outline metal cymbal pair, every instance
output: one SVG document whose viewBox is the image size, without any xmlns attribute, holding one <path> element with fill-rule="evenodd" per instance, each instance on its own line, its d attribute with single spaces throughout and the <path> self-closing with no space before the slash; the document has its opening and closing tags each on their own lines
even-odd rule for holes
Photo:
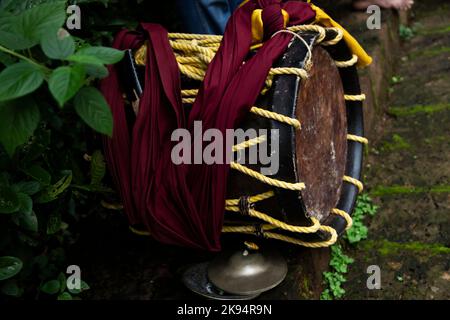
<svg viewBox="0 0 450 320">
<path fill-rule="evenodd" d="M 275 287 L 283 281 L 287 273 L 287 264 L 284 258 L 275 251 L 265 251 L 245 249 L 237 251 L 228 251 L 221 253 L 212 261 L 194 265 L 187 269 L 183 275 L 183 282 L 190 290 L 198 294 L 211 299 L 222 300 L 248 300 L 256 298 L 262 293 Z"/>
</svg>

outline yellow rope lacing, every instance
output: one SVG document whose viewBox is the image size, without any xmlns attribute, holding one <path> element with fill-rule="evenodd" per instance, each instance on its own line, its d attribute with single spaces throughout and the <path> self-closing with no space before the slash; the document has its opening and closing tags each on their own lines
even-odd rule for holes
<svg viewBox="0 0 450 320">
<path fill-rule="evenodd" d="M 101 206 L 105 208 L 105 209 L 119 211 L 119 210 L 123 210 L 123 205 L 121 204 L 115 204 L 107 202 L 103 200 L 102 199 L 100 203 L 101 205 Z"/>
<path fill-rule="evenodd" d="M 248 148 L 266 141 L 267 139 L 268 138 L 264 135 L 248 140 L 233 146 L 232 149 L 233 152 L 235 152 Z"/>
<path fill-rule="evenodd" d="M 348 101 L 362 101 L 366 100 L 366 96 L 365 94 L 353 95 L 346 95 L 348 94 L 344 95 L 345 100 Z"/>
<path fill-rule="evenodd" d="M 340 41 L 341 41 L 344 35 L 343 29 L 330 27 L 326 29 L 333 30 L 337 33 L 337 34 L 335 38 L 327 41 L 323 41 L 322 40 L 321 45 L 326 46 L 331 46 L 335 45 Z"/>
<path fill-rule="evenodd" d="M 231 168 L 251 177 L 256 179 L 263 183 L 280 188 L 289 190 L 300 191 L 306 188 L 304 183 L 300 182 L 296 183 L 292 183 L 268 177 L 258 172 L 248 168 L 240 164 L 235 162 L 231 162 L 230 165 Z"/>
<path fill-rule="evenodd" d="M 353 225 L 353 221 L 350 215 L 346 212 L 342 210 L 335 208 L 331 210 L 331 213 L 338 215 L 344 218 L 346 221 L 347 227 L 346 225 L 346 230 L 349 230 Z"/>
<path fill-rule="evenodd" d="M 301 124 L 299 120 L 294 118 L 289 117 L 275 112 L 269 111 L 268 110 L 256 107 L 252 107 L 250 111 L 251 112 L 257 115 L 283 123 L 290 125 L 296 129 L 301 129 Z"/>
<path fill-rule="evenodd" d="M 336 66 L 340 68 L 350 67 L 351 66 L 356 65 L 357 61 L 358 63 L 358 58 L 357 56 L 353 54 L 351 59 L 346 61 L 335 61 Z"/>
<path fill-rule="evenodd" d="M 250 110 L 250 112 L 260 116 L 293 126 L 296 129 L 301 129 L 301 124 L 299 120 L 294 118 L 289 117 L 284 115 L 254 106 Z M 198 89 L 190 89 L 188 90 L 182 90 L 182 102 L 185 103 L 190 103 L 190 104 L 194 103 L 196 95 L 198 94 Z"/>
<path fill-rule="evenodd" d="M 318 219 L 310 216 L 312 226 L 296 226 L 287 224 L 253 208 L 254 203 L 265 200 L 274 196 L 273 190 L 262 194 L 249 197 L 248 201 L 251 206 L 246 213 L 250 216 L 267 223 L 257 226 L 224 226 L 222 232 L 227 233 L 235 233 L 258 234 L 262 232 L 264 237 L 283 241 L 312 248 L 326 247 L 335 243 L 338 236 L 336 230 L 329 226 L 321 225 Z M 169 38 L 181 73 L 190 78 L 199 81 L 203 81 L 209 64 L 220 47 L 222 36 L 178 33 L 169 33 Z M 340 28 L 325 28 L 318 25 L 300 25 L 287 28 L 293 32 L 316 32 L 318 36 L 316 42 L 325 45 L 334 45 L 342 39 L 343 33 Z M 231 168 L 254 178 L 268 185 L 284 189 L 300 191 L 306 188 L 305 184 L 300 182 L 292 183 L 267 177 L 236 162 L 231 162 Z M 266 81 L 266 88 L 262 91 L 262 95 L 272 86 L 274 77 L 280 75 L 294 75 L 299 77 L 303 80 L 308 78 L 307 70 L 300 68 L 285 67 L 283 68 L 271 68 Z M 296 129 L 301 129 L 301 124 L 299 120 L 274 112 L 254 106 L 250 110 L 250 112 L 262 117 L 278 121 L 290 125 Z M 330 236 L 328 240 L 317 242 L 307 242 L 275 232 L 278 228 L 283 230 L 295 233 L 310 234 L 320 231 L 327 232 Z M 232 147 L 234 152 L 245 149 L 263 142 L 268 137 L 263 136 L 245 141 Z M 198 89 L 182 90 L 182 103 L 193 104 L 198 93 Z M 135 60 L 138 65 L 145 65 L 146 59 L 146 45 L 144 45 L 135 52 Z M 346 221 L 348 230 L 352 225 L 352 220 L 349 214 L 341 209 L 333 208 L 330 213 L 343 217 Z M 226 200 L 225 210 L 229 211 L 240 212 L 239 199 Z M 349 61 L 335 61 L 337 67 L 343 68 L 355 65 L 358 61 L 358 57 L 354 54 Z M 364 187 L 361 181 L 345 175 L 342 180 L 355 185 L 361 193 Z M 364 94 L 351 95 L 344 95 L 345 101 L 362 101 L 366 98 Z M 367 144 L 368 140 L 364 137 L 348 134 L 348 140 Z M 324 41 L 327 29 L 335 30 L 336 35 L 334 39 Z M 140 231 L 130 227 L 131 232 L 142 235 L 150 235 L 150 232 Z M 262 44 L 256 44 L 252 48 L 258 48 Z"/>
<path fill-rule="evenodd" d="M 358 142 L 366 145 L 369 144 L 369 140 L 367 138 L 355 135 L 349 134 L 348 133 L 347 138 L 348 140 Z"/>
<path fill-rule="evenodd" d="M 364 191 L 364 186 L 362 182 L 357 179 L 354 178 L 349 176 L 344 176 L 343 179 L 346 182 L 350 183 L 354 185 L 358 188 L 360 194 L 361 193 Z"/>
<path fill-rule="evenodd" d="M 202 81 L 205 75 L 208 66 L 218 49 L 223 36 L 211 35 L 202 35 L 179 33 L 168 33 L 169 41 L 173 49 L 181 73 L 190 78 L 195 80 Z M 331 44 L 336 43 L 342 39 L 342 31 L 337 28 L 325 28 L 318 25 L 300 25 L 287 28 L 287 30 L 294 32 L 318 32 L 318 37 L 315 43 L 321 43 L 325 38 L 327 29 L 333 30 L 337 33 L 335 39 L 328 40 L 326 44 Z M 266 83 L 266 90 L 271 86 L 274 75 L 287 75 L 285 74 L 297 75 L 303 79 L 307 79 L 307 71 L 301 68 L 272 68 L 269 73 Z M 135 59 L 137 64 L 141 65 L 145 65 L 146 61 L 146 44 L 135 52 Z M 189 103 L 193 102 L 190 98 Z"/>
<path fill-rule="evenodd" d="M 222 227 L 222 233 L 242 233 L 262 236 L 266 238 L 279 240 L 302 246 L 313 248 L 327 247 L 333 245 L 337 240 L 338 236 L 336 230 L 331 227 L 323 225 L 314 217 L 310 218 L 314 225 L 305 227 L 290 225 L 269 216 L 265 214 L 250 208 L 248 214 L 253 217 L 269 223 L 257 225 L 232 226 L 232 225 Z M 308 242 L 292 237 L 281 234 L 275 232 L 278 228 L 290 232 L 304 234 L 311 234 L 320 231 L 330 234 L 329 239 L 324 241 L 312 242 Z M 249 203 L 251 204 L 268 199 L 274 196 L 273 190 L 265 193 L 249 197 Z M 240 212 L 239 205 L 240 199 L 233 199 L 231 200 L 226 200 L 226 211 Z M 346 212 L 338 209 L 333 209 L 332 213 L 342 216 L 347 222 L 347 230 L 352 224 L 352 219 Z M 141 236 L 150 236 L 151 232 L 139 230 L 131 226 L 130 230 L 134 233 Z M 245 245 L 250 249 L 256 250 L 259 248 L 251 242 L 248 242 L 249 246 Z"/>
<path fill-rule="evenodd" d="M 263 221 L 267 223 L 257 227 L 253 226 L 224 226 L 222 232 L 227 233 L 236 233 L 257 234 L 262 233 L 262 236 L 269 238 L 281 240 L 295 244 L 313 248 L 324 247 L 334 244 L 337 240 L 337 232 L 332 227 L 321 225 L 318 219 L 314 217 L 309 218 L 313 224 L 310 226 L 297 226 L 288 224 L 254 209 L 253 207 L 255 203 L 271 198 L 275 195 L 273 191 L 269 191 L 264 193 L 253 196 L 247 198 L 248 208 L 245 213 L 245 214 Z M 331 236 L 328 240 L 317 242 L 307 242 L 291 237 L 274 232 L 276 229 L 280 229 L 294 233 L 305 234 L 317 233 L 319 231 L 327 232 Z M 241 199 L 230 199 L 225 201 L 225 211 L 241 212 L 242 208 L 240 206 Z M 347 221 L 347 228 L 352 225 L 352 220 L 349 214 L 342 210 L 338 209 L 333 209 L 331 213 L 342 216 Z"/>
<path fill-rule="evenodd" d="M 252 242 L 246 241 L 245 240 L 244 245 L 248 248 L 246 249 L 251 250 L 258 251 L 259 250 L 259 246 L 256 244 Z"/>
</svg>

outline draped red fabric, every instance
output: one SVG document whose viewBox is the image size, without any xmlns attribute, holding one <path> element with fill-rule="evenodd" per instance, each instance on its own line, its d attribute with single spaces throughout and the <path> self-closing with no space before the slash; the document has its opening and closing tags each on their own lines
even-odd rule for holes
<svg viewBox="0 0 450 320">
<path fill-rule="evenodd" d="M 114 137 L 104 139 L 107 162 L 117 185 L 131 224 L 144 223 L 155 239 L 165 243 L 212 251 L 220 251 L 220 237 L 223 221 L 226 190 L 229 165 L 223 164 L 175 165 L 171 159 L 171 151 L 175 143 L 171 141 L 172 132 L 178 128 L 187 128 L 192 134 L 194 121 L 202 121 L 203 130 L 214 128 L 223 132 L 236 127 L 254 104 L 263 86 L 270 68 L 286 49 L 293 36 L 286 33 L 279 33 L 271 39 L 272 34 L 283 28 L 282 8 L 289 13 L 289 25 L 296 25 L 312 20 L 315 15 L 309 4 L 295 1 L 265 0 L 254 0 L 248 2 L 235 12 L 228 23 L 221 46 L 209 67 L 188 119 L 186 119 L 181 100 L 180 76 L 176 60 L 169 43 L 167 32 L 160 25 L 142 23 L 138 32 L 123 31 L 118 34 L 113 47 L 120 49 L 136 49 L 148 40 L 147 60 L 144 91 L 140 101 L 139 113 L 130 136 L 117 72 L 114 67 L 109 67 L 110 75 L 101 82 L 101 89 L 111 108 L 114 120 Z M 251 14 L 256 9 L 263 9 L 264 34 L 267 40 L 253 57 L 247 59 L 252 42 L 251 27 Z"/>
</svg>

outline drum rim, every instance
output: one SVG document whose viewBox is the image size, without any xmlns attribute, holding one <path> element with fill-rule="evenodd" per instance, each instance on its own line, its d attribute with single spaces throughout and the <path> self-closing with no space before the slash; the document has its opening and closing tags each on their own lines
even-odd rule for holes
<svg viewBox="0 0 450 320">
<path fill-rule="evenodd" d="M 364 145 L 356 141 L 348 140 L 347 145 L 347 154 L 345 168 L 345 175 L 360 180 L 361 178 L 363 161 Z M 364 127 L 363 102 L 358 100 L 354 101 L 346 100 L 347 126 L 347 134 L 364 137 Z M 360 95 L 361 91 L 358 72 L 356 66 L 352 65 L 344 68 L 338 68 L 345 95 Z M 351 183 L 344 181 L 336 208 L 343 211 L 351 215 L 354 210 L 359 192 L 358 187 Z M 322 46 L 334 61 L 349 61 L 353 56 L 345 41 L 341 40 L 336 45 L 330 46 Z M 324 218 L 323 224 L 331 227 L 335 229 L 339 235 L 345 232 L 347 226 L 347 221 L 343 216 L 330 214 L 329 216 Z M 277 190 L 283 195 L 283 199 L 288 198 L 302 208 L 307 216 L 303 201 L 301 201 L 301 192 L 286 190 Z M 289 156 L 292 160 L 292 166 L 296 181 L 298 181 L 298 172 L 294 138 L 292 142 L 294 145 L 290 147 L 290 154 Z M 295 137 L 294 128 L 272 121 L 272 127 L 283 128 L 291 131 L 291 136 Z M 299 47 L 305 47 L 305 44 L 295 38 L 287 51 L 294 50 Z M 273 100 L 277 100 L 277 93 L 281 96 L 283 91 L 279 86 L 279 81 L 275 80 Z M 309 43 L 313 42 L 317 38 L 318 34 L 308 36 L 302 33 L 302 37 Z M 291 81 L 295 81 L 296 94 L 301 86 L 301 80 L 296 77 L 290 77 Z M 280 105 L 273 104 L 273 111 L 280 112 Z M 285 210 L 293 210 L 291 206 L 282 208 Z M 292 111 L 291 117 L 295 116 L 295 106 Z M 281 201 L 283 207 L 287 201 Z M 297 93 L 295 97 L 295 103 L 297 100 Z M 328 34 L 333 31 L 327 31 Z"/>
</svg>

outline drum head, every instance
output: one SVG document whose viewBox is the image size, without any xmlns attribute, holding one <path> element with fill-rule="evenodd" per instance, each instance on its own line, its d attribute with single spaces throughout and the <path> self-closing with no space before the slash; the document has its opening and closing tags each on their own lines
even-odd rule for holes
<svg viewBox="0 0 450 320">
<path fill-rule="evenodd" d="M 317 46 L 313 51 L 313 65 L 309 73 L 309 78 L 301 82 L 297 102 L 296 115 L 303 125 L 296 135 L 296 152 L 298 179 L 306 184 L 306 189 L 302 191 L 302 196 L 307 213 L 320 219 L 328 216 L 330 212 L 336 205 L 340 197 L 347 156 L 347 133 L 346 106 L 344 98 L 344 92 L 339 72 L 333 60 L 325 50 Z"/>
</svg>

